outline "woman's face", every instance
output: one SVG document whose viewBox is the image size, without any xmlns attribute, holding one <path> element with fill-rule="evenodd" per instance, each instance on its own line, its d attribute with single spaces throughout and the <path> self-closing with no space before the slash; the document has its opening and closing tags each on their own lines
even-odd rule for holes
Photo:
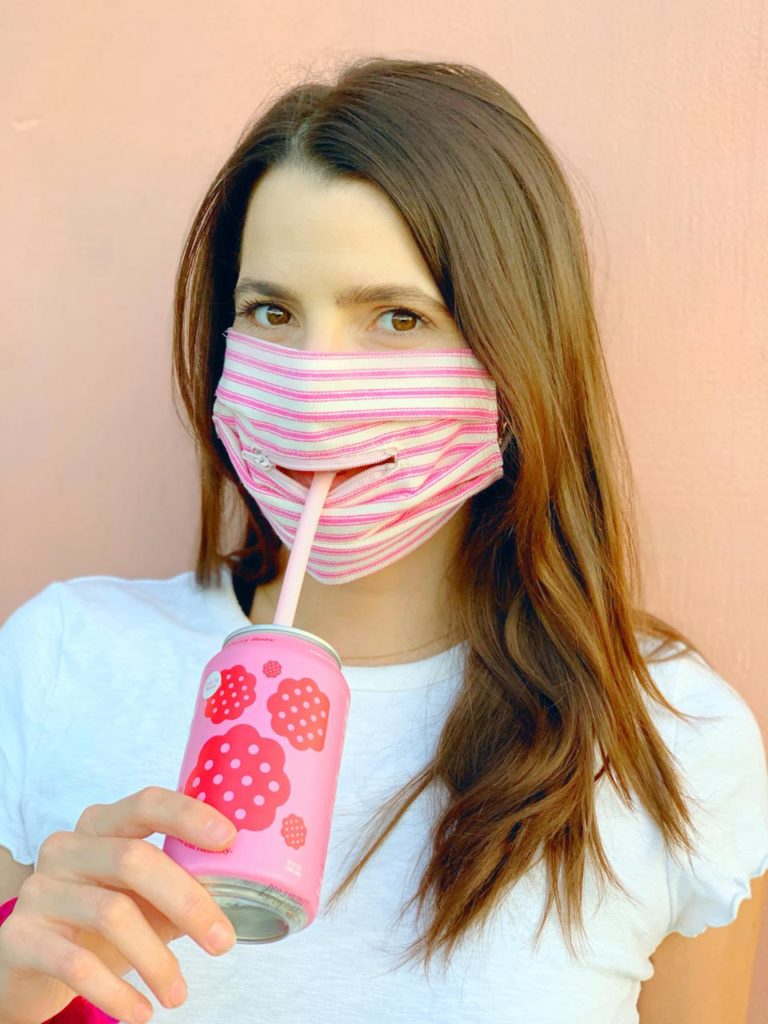
<svg viewBox="0 0 768 1024">
<path fill-rule="evenodd" d="M 382 190 L 364 181 L 324 182 L 308 171 L 283 166 L 270 169 L 256 185 L 248 206 L 241 244 L 240 272 L 234 295 L 236 314 L 232 327 L 240 332 L 305 351 L 353 352 L 422 349 L 460 349 L 466 346 L 401 215 Z M 352 294 L 357 290 L 386 288 L 391 294 Z"/>
</svg>

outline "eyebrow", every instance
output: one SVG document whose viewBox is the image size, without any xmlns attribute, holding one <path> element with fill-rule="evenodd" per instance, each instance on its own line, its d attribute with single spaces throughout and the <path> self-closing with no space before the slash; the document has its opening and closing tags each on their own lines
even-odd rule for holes
<svg viewBox="0 0 768 1024">
<path fill-rule="evenodd" d="M 420 303 L 439 313 L 450 315 L 446 306 L 440 301 L 436 300 L 418 287 L 390 284 L 366 286 L 353 286 L 336 293 L 335 300 L 338 307 L 368 303 L 375 301 L 397 301 L 403 299 Z M 289 290 L 273 282 L 244 278 L 239 283 L 234 292 L 236 300 L 243 292 L 255 291 L 270 297 L 299 304 L 300 299 Z"/>
</svg>

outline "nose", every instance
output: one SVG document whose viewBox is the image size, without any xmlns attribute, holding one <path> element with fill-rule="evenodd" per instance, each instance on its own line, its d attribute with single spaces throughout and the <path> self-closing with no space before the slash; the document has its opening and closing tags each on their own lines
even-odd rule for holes
<svg viewBox="0 0 768 1024">
<path fill-rule="evenodd" d="M 299 342 L 299 348 L 308 354 L 341 353 L 351 350 L 352 346 L 340 328 L 326 327 L 309 330 L 303 340 Z"/>
<path fill-rule="evenodd" d="M 308 354 L 321 354 L 326 353 L 341 354 L 359 350 L 360 344 L 359 334 L 361 325 L 356 319 L 332 305 L 318 304 L 312 310 L 307 309 L 302 330 L 294 333 L 291 345 Z"/>
</svg>

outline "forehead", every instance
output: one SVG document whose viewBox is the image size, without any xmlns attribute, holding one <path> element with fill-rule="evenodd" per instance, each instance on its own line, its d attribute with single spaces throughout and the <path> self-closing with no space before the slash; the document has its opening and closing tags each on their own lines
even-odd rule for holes
<svg viewBox="0 0 768 1024">
<path fill-rule="evenodd" d="M 422 288 L 439 297 L 428 268 L 404 219 L 386 194 L 376 186 L 366 181 L 325 180 L 316 172 L 287 166 L 271 168 L 255 186 L 248 203 L 241 241 L 241 276 L 272 278 L 281 275 L 299 276 L 321 273 L 339 274 L 347 284 L 353 275 L 358 280 L 403 281 Z"/>
</svg>

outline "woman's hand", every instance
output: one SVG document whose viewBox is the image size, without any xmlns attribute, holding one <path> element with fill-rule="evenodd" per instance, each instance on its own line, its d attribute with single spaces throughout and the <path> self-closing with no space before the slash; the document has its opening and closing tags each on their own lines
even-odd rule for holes
<svg viewBox="0 0 768 1024">
<path fill-rule="evenodd" d="M 73 832 L 56 831 L 41 844 L 35 871 L 23 882 L 13 912 L 0 929 L 0 1024 L 36 1024 L 58 1013 L 78 994 L 121 1021 L 147 1021 L 153 1007 L 139 991 L 121 977 L 134 968 L 165 1008 L 180 1005 L 186 997 L 186 986 L 178 962 L 166 944 L 187 933 L 205 950 L 215 956 L 230 948 L 235 938 L 230 922 L 204 886 L 145 837 L 160 832 L 208 849 L 221 850 L 229 846 L 237 834 L 231 821 L 215 809 L 179 792 L 152 786 L 110 804 L 94 804 L 85 809 Z M 209 829 L 223 826 L 223 837 Z M 145 1007 L 145 1016 L 137 1016 L 137 1008 Z"/>
</svg>

